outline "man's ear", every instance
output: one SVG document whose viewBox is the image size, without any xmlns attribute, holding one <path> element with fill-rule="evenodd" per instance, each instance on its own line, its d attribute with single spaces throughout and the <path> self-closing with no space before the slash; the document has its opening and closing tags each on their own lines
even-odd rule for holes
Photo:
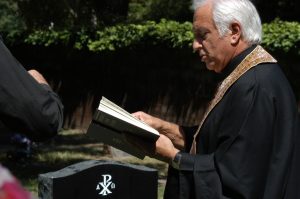
<svg viewBox="0 0 300 199">
<path fill-rule="evenodd" d="M 241 29 L 241 25 L 239 23 L 235 22 L 233 23 L 232 23 L 230 27 L 231 31 L 231 44 L 234 45 L 238 44 L 238 43 L 241 38 L 242 31 Z"/>
</svg>

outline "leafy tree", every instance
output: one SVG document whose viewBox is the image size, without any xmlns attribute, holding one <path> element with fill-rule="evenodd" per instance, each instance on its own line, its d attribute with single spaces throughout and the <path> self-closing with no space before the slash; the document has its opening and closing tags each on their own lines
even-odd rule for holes
<svg viewBox="0 0 300 199">
<path fill-rule="evenodd" d="M 103 25 L 110 25 L 125 21 L 127 17 L 128 12 L 129 0 L 100 0 L 102 1 L 96 0 L 91 0 L 93 8 L 94 6 L 95 12 L 97 19 L 103 23 Z"/>
<path fill-rule="evenodd" d="M 273 1 L 265 0 L 252 0 L 253 2 L 256 6 L 261 17 L 263 22 L 269 22 L 275 19 L 275 18 L 279 18 L 286 21 L 299 21 L 300 17 L 299 9 L 300 5 L 300 1 L 298 0 L 277 0 Z"/>
<path fill-rule="evenodd" d="M 192 12 L 190 6 L 193 0 L 130 0 L 129 9 L 128 19 L 132 22 L 136 21 L 153 20 L 158 21 L 162 18 L 179 21 L 192 21 Z M 300 17 L 300 13 L 297 11 L 300 6 L 300 0 L 276 0 L 272 1 L 266 0 L 251 0 L 256 6 L 261 16 L 263 22 L 270 22 L 276 18 L 279 18 L 286 21 L 299 21 Z"/>
<path fill-rule="evenodd" d="M 43 29 L 47 28 L 56 29 L 95 29 L 104 26 L 111 25 L 117 22 L 125 20 L 127 16 L 128 6 L 128 0 L 57 0 L 17 0 L 22 15 L 24 19 L 27 26 L 30 30 L 35 29 Z"/>
<path fill-rule="evenodd" d="M 171 20 L 175 20 L 180 22 L 187 21 L 191 21 L 193 13 L 192 14 L 191 5 L 192 1 L 190 0 L 147 0 L 149 1 L 143 0 L 131 0 L 129 6 L 128 20 L 132 22 L 137 21 L 153 20 L 158 21 L 163 18 Z"/>
<path fill-rule="evenodd" d="M 19 15 L 18 11 L 18 7 L 15 1 L 13 0 L 0 0 L 0 31 L 3 36 L 8 37 L 12 37 L 23 32 L 25 28 L 25 25 L 22 19 Z"/>
<path fill-rule="evenodd" d="M 149 18 L 157 21 L 161 19 L 161 18 L 165 18 L 170 20 L 174 20 L 182 22 L 183 21 L 191 21 L 192 19 L 192 10 L 190 9 L 191 5 L 191 0 L 152 0 L 152 3 L 148 12 Z"/>
<path fill-rule="evenodd" d="M 127 18 L 129 22 L 140 22 L 145 20 L 147 16 L 147 13 L 151 4 L 151 0 L 147 1 L 143 0 L 130 0 L 128 11 L 128 18 Z"/>
<path fill-rule="evenodd" d="M 17 0 L 18 5 L 22 16 L 25 21 L 26 25 L 29 30 L 36 28 L 46 28 L 54 26 L 54 25 L 58 27 L 63 27 L 67 25 L 68 23 L 69 14 L 67 9 L 64 5 L 64 1 L 56 0 L 46 1 L 48 0 Z"/>
<path fill-rule="evenodd" d="M 164 18 L 169 20 L 173 20 L 181 22 L 186 21 L 192 21 L 192 11 L 190 8 L 192 0 L 6 0 L 0 0 L 1 16 L 4 17 L 1 23 L 6 23 L 6 26 L 23 27 L 19 23 L 14 23 L 15 21 L 16 13 L 20 12 L 28 30 L 45 29 L 49 28 L 58 30 L 62 29 L 79 30 L 94 30 L 119 23 L 129 22 L 138 23 L 148 20 L 153 20 L 157 22 Z M 261 0 L 252 0 L 257 7 L 264 22 L 269 22 L 278 17 L 283 20 L 290 20 L 288 21 L 299 20 L 300 13 L 296 10 L 300 5 L 300 0 L 277 0 L 273 1 Z M 10 31 L 10 27 L 6 28 Z M 19 8 L 18 12 L 17 4 Z"/>
</svg>

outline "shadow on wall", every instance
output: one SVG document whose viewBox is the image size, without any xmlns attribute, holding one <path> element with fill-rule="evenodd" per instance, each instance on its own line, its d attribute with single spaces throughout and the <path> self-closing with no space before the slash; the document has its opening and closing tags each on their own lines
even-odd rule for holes
<svg viewBox="0 0 300 199">
<path fill-rule="evenodd" d="M 192 54 L 190 50 L 178 50 L 162 48 L 147 50 L 149 49 L 145 49 L 133 51 L 125 50 L 121 50 L 117 52 L 108 52 L 100 54 L 88 54 L 84 55 L 84 60 L 75 60 L 79 57 L 83 57 L 80 52 L 76 52 L 68 62 L 60 68 L 61 77 L 58 82 L 54 82 L 55 86 L 59 84 L 59 93 L 65 106 L 65 126 L 68 128 L 86 128 L 90 121 L 93 113 L 97 107 L 102 96 L 106 97 L 130 112 L 141 110 L 168 120 L 185 124 L 197 124 L 201 118 L 204 106 L 213 92 L 214 86 L 214 82 L 210 72 L 207 71 L 200 63 L 197 57 Z M 52 72 L 52 77 L 56 75 Z"/>
<path fill-rule="evenodd" d="M 209 72 L 200 61 L 197 55 L 193 54 L 190 49 L 173 49 L 162 46 L 147 48 L 143 46 L 136 49 L 123 49 L 113 52 L 103 52 L 98 54 L 86 51 L 77 51 L 57 46 L 48 47 L 28 46 L 20 46 L 13 49 L 15 55 L 20 62 L 29 69 L 31 67 L 35 67 L 42 72 L 49 81 L 55 91 L 59 93 L 65 107 L 65 128 L 87 128 L 102 96 L 104 96 L 124 108 L 129 112 L 133 112 L 141 110 L 170 121 L 176 122 L 185 125 L 194 125 L 200 122 L 205 106 L 213 94 L 218 81 L 218 77 Z M 297 94 L 300 90 L 300 84 L 299 79 L 300 71 L 296 61 L 293 65 L 288 64 L 291 59 L 275 56 L 280 61 L 282 66 L 288 66 L 285 71 Z"/>
</svg>

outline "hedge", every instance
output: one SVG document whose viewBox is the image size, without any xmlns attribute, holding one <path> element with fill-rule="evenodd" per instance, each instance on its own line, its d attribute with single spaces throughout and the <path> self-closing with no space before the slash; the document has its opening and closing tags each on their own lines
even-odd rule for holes
<svg viewBox="0 0 300 199">
<path fill-rule="evenodd" d="M 163 19 L 160 22 L 148 21 L 142 24 L 122 24 L 105 28 L 105 29 L 92 32 L 83 30 L 77 31 L 72 31 L 66 30 L 58 31 L 50 29 L 48 30 L 37 30 L 33 32 L 24 34 L 21 41 L 28 45 L 38 45 L 42 46 L 59 45 L 68 46 L 78 50 L 87 49 L 92 52 L 113 51 L 123 48 L 133 48 L 139 45 L 152 45 L 163 44 L 173 48 L 190 48 L 193 40 L 192 26 L 191 22 L 180 23 L 175 21 L 170 21 Z M 272 51 L 294 52 L 300 54 L 300 22 L 288 22 L 277 19 L 272 22 L 267 24 L 263 24 L 263 40 L 262 45 L 266 48 Z M 20 43 L 20 36 L 16 36 L 15 38 L 9 38 L 12 47 L 15 43 Z"/>
</svg>

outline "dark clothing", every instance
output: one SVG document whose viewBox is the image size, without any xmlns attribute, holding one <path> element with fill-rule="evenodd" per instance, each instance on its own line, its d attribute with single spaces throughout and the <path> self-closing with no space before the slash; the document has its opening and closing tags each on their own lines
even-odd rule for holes
<svg viewBox="0 0 300 199">
<path fill-rule="evenodd" d="M 278 65 L 273 63 L 264 63 L 252 68 L 239 78 L 228 90 L 220 102 L 215 106 L 206 119 L 199 133 L 197 144 L 197 155 L 192 155 L 188 153 L 193 135 L 197 128 L 185 128 L 187 151 L 182 155 L 180 171 L 170 168 L 165 193 L 165 199 L 174 199 L 178 198 L 185 199 L 193 198 L 206 199 L 223 199 L 227 198 L 236 199 L 295 199 L 300 198 L 299 191 L 300 185 L 299 160 L 300 156 L 299 145 L 299 122 L 295 98 L 289 83 Z M 221 75 L 228 76 L 246 56 L 255 48 L 251 47 L 232 60 Z"/>
<path fill-rule="evenodd" d="M 34 140 L 43 140 L 51 137 L 56 134 L 61 127 L 63 122 L 63 106 L 59 98 L 51 89 L 48 85 L 38 83 L 23 67 L 12 55 L 0 39 L 0 122 L 10 129 L 19 132 L 26 134 L 30 138 Z"/>
</svg>

